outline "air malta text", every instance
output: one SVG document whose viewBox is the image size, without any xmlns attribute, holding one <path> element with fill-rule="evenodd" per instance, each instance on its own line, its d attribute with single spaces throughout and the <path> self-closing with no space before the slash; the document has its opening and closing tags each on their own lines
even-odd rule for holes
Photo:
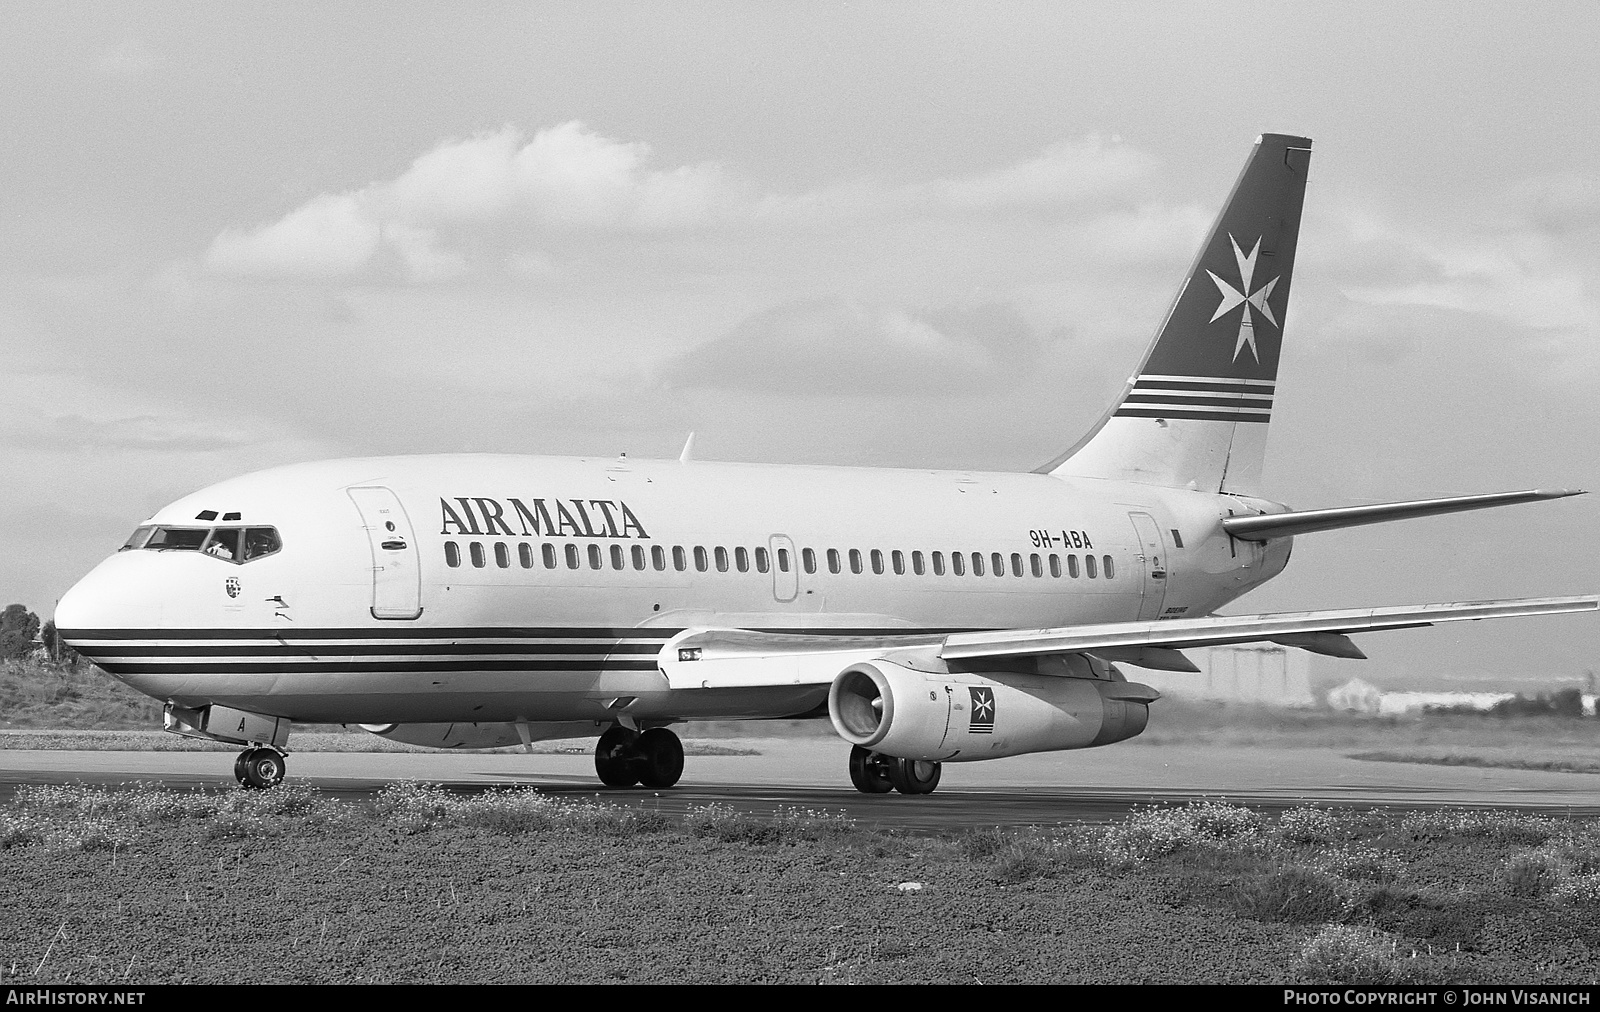
<svg viewBox="0 0 1600 1012">
<path fill-rule="evenodd" d="M 453 497 L 454 507 L 451 499 L 441 498 L 441 534 L 565 537 L 646 539 L 650 537 L 635 514 L 622 501 L 570 499 L 532 499 L 530 505 L 515 497 L 503 501 L 485 497 Z"/>
</svg>

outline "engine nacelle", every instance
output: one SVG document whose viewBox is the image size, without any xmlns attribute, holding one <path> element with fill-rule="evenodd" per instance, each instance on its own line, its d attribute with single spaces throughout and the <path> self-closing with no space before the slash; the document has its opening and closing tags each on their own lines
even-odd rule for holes
<svg viewBox="0 0 1600 1012">
<path fill-rule="evenodd" d="M 1128 681 L 1006 673 L 975 674 L 924 672 L 883 660 L 853 664 L 833 679 L 828 698 L 830 719 L 839 735 L 857 746 L 895 757 L 933 761 L 973 761 L 1035 752 L 1094 747 L 1137 736 L 1146 728 L 1149 703 L 1160 697 L 1155 689 Z"/>
<path fill-rule="evenodd" d="M 485 723 L 456 722 L 446 723 L 360 724 L 359 728 L 387 739 L 437 749 L 485 749 L 509 747 L 523 744 L 523 738 L 516 724 L 500 722 Z M 527 741 L 593 736 L 599 731 L 593 721 L 567 721 L 563 722 L 526 722 L 522 726 L 528 733 Z"/>
</svg>

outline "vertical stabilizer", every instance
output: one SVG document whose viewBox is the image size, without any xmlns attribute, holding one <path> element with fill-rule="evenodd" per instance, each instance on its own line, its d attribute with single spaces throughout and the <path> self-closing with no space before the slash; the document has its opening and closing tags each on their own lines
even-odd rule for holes
<svg viewBox="0 0 1600 1012">
<path fill-rule="evenodd" d="M 1252 153 L 1144 359 L 1114 407 L 1078 445 L 1039 470 L 1050 473 L 1251 494 L 1257 493 L 1274 393 L 1311 147 L 1310 139 L 1264 133 Z"/>
</svg>

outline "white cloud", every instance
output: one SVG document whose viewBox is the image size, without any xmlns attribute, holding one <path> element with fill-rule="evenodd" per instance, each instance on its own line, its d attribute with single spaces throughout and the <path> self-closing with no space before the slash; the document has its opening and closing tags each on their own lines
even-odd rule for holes
<svg viewBox="0 0 1600 1012">
<path fill-rule="evenodd" d="M 397 262 L 408 281 L 433 281 L 459 277 L 475 266 L 498 273 L 510 266 L 527 277 L 520 251 L 533 246 L 548 260 L 553 242 L 573 244 L 619 235 L 668 235 L 725 226 L 787 228 L 802 224 L 845 227 L 893 215 L 905 219 L 1026 210 L 1033 212 L 1097 206 L 1103 213 L 1105 196 L 1148 177 L 1155 162 L 1146 154 L 1097 138 L 1053 144 L 1038 156 L 1019 163 L 962 177 L 895 183 L 862 179 L 797 194 L 766 192 L 712 162 L 656 167 L 648 143 L 610 139 L 574 121 L 541 130 L 527 141 L 515 127 L 443 143 L 416 159 L 401 176 L 345 194 L 320 196 L 273 223 L 252 229 L 229 229 L 214 240 L 204 262 L 210 270 L 227 275 L 338 278 L 384 274 L 385 263 Z"/>
<path fill-rule="evenodd" d="M 367 268 L 377 250 L 382 230 L 358 193 L 317 197 L 277 222 L 252 231 L 226 230 L 213 242 L 204 260 L 207 267 L 220 273 L 239 275 L 276 275 L 321 278 L 350 277 Z"/>
</svg>

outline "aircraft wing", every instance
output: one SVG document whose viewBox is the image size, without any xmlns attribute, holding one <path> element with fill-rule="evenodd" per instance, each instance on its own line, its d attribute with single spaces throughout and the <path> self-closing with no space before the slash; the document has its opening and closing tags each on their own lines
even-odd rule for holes
<svg viewBox="0 0 1600 1012">
<path fill-rule="evenodd" d="M 1364 657 L 1348 636 L 1353 633 L 1427 626 L 1450 622 L 1600 610 L 1600 596 L 1581 596 L 1182 619 L 1043 628 L 866 637 L 835 637 L 797 632 L 772 633 L 741 630 L 686 630 L 667 643 L 659 655 L 661 669 L 674 688 L 715 688 L 768 685 L 824 685 L 851 663 L 878 658 L 936 670 L 940 662 L 963 662 L 1053 654 L 1093 654 L 1104 659 L 1166 670 L 1197 670 L 1180 652 L 1183 648 L 1254 642 L 1274 642 L 1336 656 Z"/>
</svg>

